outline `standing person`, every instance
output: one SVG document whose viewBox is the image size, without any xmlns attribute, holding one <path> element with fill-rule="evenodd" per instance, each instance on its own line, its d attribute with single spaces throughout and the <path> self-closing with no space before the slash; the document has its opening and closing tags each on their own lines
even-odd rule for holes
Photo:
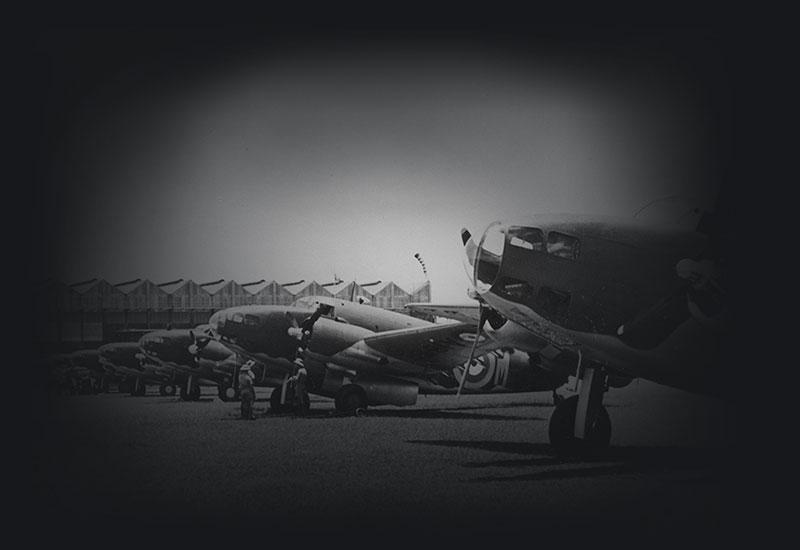
<svg viewBox="0 0 800 550">
<path fill-rule="evenodd" d="M 308 411 L 310 407 L 310 402 L 306 386 L 307 378 L 307 372 L 302 358 L 299 353 L 297 357 L 294 361 L 294 373 L 292 380 L 294 384 L 295 402 L 295 413 L 301 415 L 305 415 Z"/>
<path fill-rule="evenodd" d="M 252 371 L 252 367 L 255 363 L 249 359 L 240 369 L 238 381 L 239 385 L 241 400 L 241 419 L 256 419 L 253 410 L 253 405 L 255 398 L 254 381 L 255 377 Z"/>
</svg>

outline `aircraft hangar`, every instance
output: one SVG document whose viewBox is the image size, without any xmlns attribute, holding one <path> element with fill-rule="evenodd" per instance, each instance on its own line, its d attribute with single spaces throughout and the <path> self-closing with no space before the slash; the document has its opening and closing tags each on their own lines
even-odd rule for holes
<svg viewBox="0 0 800 550">
<path fill-rule="evenodd" d="M 93 347 L 112 341 L 136 341 L 144 331 L 169 327 L 176 328 L 190 328 L 206 322 L 211 314 L 217 310 L 240 305 L 287 305 L 302 297 L 311 296 L 336 297 L 349 300 L 365 297 L 372 305 L 391 310 L 399 310 L 411 302 L 431 302 L 430 280 L 425 282 L 408 292 L 392 281 L 361 284 L 352 281 L 321 284 L 316 281 L 298 281 L 286 283 L 264 280 L 242 284 L 232 280 L 219 280 L 199 283 L 190 279 L 158 283 L 145 279 L 113 284 L 103 279 L 94 279 L 73 284 L 52 280 L 46 282 L 34 292 L 35 312 L 34 328 L 37 341 L 46 349 L 63 351 L 88 346 Z"/>
</svg>

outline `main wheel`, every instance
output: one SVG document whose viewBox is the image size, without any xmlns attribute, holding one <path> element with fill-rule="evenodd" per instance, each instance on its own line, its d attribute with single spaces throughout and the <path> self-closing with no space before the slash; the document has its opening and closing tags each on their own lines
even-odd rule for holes
<svg viewBox="0 0 800 550">
<path fill-rule="evenodd" d="M 221 400 L 226 402 L 235 401 L 240 399 L 240 393 L 237 388 L 229 386 L 218 385 L 218 396 Z"/>
<path fill-rule="evenodd" d="M 134 382 L 131 386 L 131 396 L 144 396 L 146 392 L 146 386 L 141 380 Z"/>
<path fill-rule="evenodd" d="M 189 397 L 191 401 L 196 401 L 200 399 L 201 395 L 201 389 L 199 385 L 200 384 L 195 384 L 192 388 L 191 392 L 189 393 Z"/>
<path fill-rule="evenodd" d="M 607 447 L 610 441 L 611 429 L 610 419 L 604 406 L 600 406 L 597 414 L 589 428 L 587 438 L 578 438 L 573 435 L 578 403 L 578 395 L 562 400 L 557 404 L 549 420 L 549 436 L 550 442 L 558 454 L 568 455 L 575 454 L 583 454 Z"/>
<path fill-rule="evenodd" d="M 165 396 L 174 396 L 176 392 L 176 388 L 174 384 L 168 383 L 159 385 L 159 391 L 160 395 Z"/>
<path fill-rule="evenodd" d="M 366 410 L 367 406 L 367 399 L 365 391 L 360 386 L 353 384 L 348 384 L 339 389 L 335 397 L 335 409 L 341 413 L 350 414 L 355 414 L 358 409 Z"/>
<path fill-rule="evenodd" d="M 192 399 L 190 394 L 187 390 L 187 384 L 185 384 L 181 386 L 180 387 L 179 395 L 181 400 L 186 401 L 191 401 Z"/>
<path fill-rule="evenodd" d="M 282 387 L 278 385 L 272 392 L 270 396 L 270 410 L 275 413 L 282 413 L 288 411 L 291 407 L 290 394 L 287 389 L 287 403 L 281 404 L 281 399 Z"/>
</svg>

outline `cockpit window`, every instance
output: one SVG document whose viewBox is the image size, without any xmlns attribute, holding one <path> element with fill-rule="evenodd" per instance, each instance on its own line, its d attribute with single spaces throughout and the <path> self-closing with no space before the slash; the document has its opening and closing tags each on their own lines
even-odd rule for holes
<svg viewBox="0 0 800 550">
<path fill-rule="evenodd" d="M 574 260 L 578 257 L 580 249 L 580 242 L 577 238 L 554 231 L 549 231 L 547 241 L 547 252 L 558 257 Z"/>
<path fill-rule="evenodd" d="M 244 319 L 244 321 L 245 325 L 250 326 L 257 326 L 260 324 L 260 320 L 257 316 L 249 314 L 245 314 Z"/>
<path fill-rule="evenodd" d="M 510 245 L 529 250 L 544 251 L 544 234 L 540 229 L 521 226 L 513 226 L 508 228 L 509 243 Z"/>
<path fill-rule="evenodd" d="M 233 315 L 229 317 L 231 322 L 240 324 L 243 323 L 244 317 L 242 313 L 238 312 L 231 314 Z"/>
</svg>

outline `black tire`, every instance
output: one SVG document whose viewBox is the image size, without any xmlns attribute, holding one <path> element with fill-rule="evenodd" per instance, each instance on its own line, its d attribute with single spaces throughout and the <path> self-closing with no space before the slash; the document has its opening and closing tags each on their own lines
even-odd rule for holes
<svg viewBox="0 0 800 550">
<path fill-rule="evenodd" d="M 146 392 L 146 385 L 141 381 L 134 381 L 130 386 L 130 394 L 133 396 L 144 396 Z"/>
<path fill-rule="evenodd" d="M 241 399 L 240 393 L 238 389 L 230 386 L 218 385 L 218 395 L 219 399 L 225 402 L 237 401 Z"/>
<path fill-rule="evenodd" d="M 192 400 L 190 395 L 187 391 L 187 385 L 185 384 L 181 386 L 180 387 L 180 399 L 184 401 L 190 401 Z"/>
<path fill-rule="evenodd" d="M 190 401 L 197 401 L 200 399 L 201 395 L 201 389 L 199 385 L 200 384 L 195 384 L 192 388 L 192 389 L 189 395 Z"/>
<path fill-rule="evenodd" d="M 355 414 L 357 410 L 361 409 L 366 410 L 367 406 L 367 399 L 365 391 L 359 386 L 355 384 L 348 384 L 339 389 L 335 397 L 335 407 L 338 412 L 346 414 Z"/>
<path fill-rule="evenodd" d="M 274 413 L 282 413 L 287 411 L 292 407 L 291 403 L 290 394 L 287 388 L 287 402 L 283 404 L 280 403 L 282 390 L 281 386 L 274 388 L 270 396 L 270 411 Z"/>
<path fill-rule="evenodd" d="M 559 402 L 551 415 L 548 428 L 550 443 L 559 455 L 582 455 L 608 447 L 611 433 L 611 422 L 605 407 L 601 406 L 589 430 L 587 438 L 583 439 L 574 437 L 574 426 L 577 412 L 578 396 L 572 396 Z"/>
</svg>

